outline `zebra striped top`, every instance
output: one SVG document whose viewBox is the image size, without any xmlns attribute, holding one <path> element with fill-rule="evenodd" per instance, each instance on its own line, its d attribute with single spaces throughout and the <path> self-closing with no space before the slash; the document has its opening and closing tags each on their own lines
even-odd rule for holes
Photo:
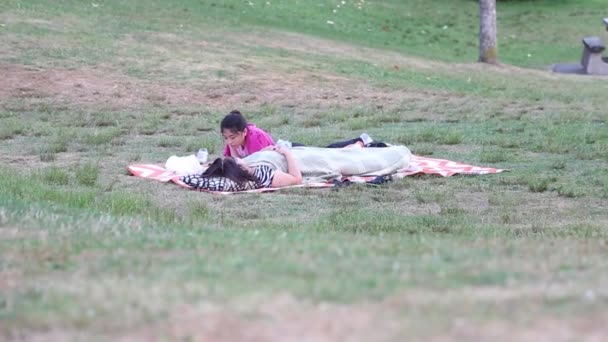
<svg viewBox="0 0 608 342">
<path fill-rule="evenodd" d="M 205 177 L 200 174 L 189 175 L 181 177 L 181 180 L 186 184 L 197 190 L 218 191 L 224 191 L 231 192 L 248 190 L 271 187 L 276 170 L 266 165 L 261 165 L 254 168 L 252 175 L 253 175 L 256 181 L 248 181 L 242 184 L 239 184 L 225 177 Z"/>
</svg>

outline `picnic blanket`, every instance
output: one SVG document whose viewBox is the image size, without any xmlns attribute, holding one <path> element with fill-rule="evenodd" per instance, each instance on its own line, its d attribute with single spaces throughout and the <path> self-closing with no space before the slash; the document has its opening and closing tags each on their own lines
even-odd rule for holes
<svg viewBox="0 0 608 342">
<path fill-rule="evenodd" d="M 501 169 L 475 166 L 448 160 L 423 157 L 411 154 L 409 164 L 405 167 L 397 170 L 389 176 L 393 179 L 398 179 L 410 176 L 427 174 L 445 177 L 449 177 L 457 174 L 470 175 L 478 175 L 499 173 L 507 170 Z M 187 184 L 183 183 L 179 178 L 185 176 L 171 172 L 160 166 L 153 164 L 135 164 L 127 167 L 128 171 L 135 176 L 163 182 L 172 182 L 186 188 L 190 188 Z M 287 188 L 304 187 L 334 187 L 338 183 L 331 181 L 313 181 L 311 180 L 299 185 L 295 185 Z M 347 181 L 355 183 L 363 183 L 371 181 L 378 176 L 370 175 L 368 176 L 354 176 L 342 177 L 341 181 Z M 260 189 L 243 191 L 245 193 L 274 191 L 279 190 L 276 188 L 264 188 Z M 233 192 L 213 192 L 219 194 L 233 194 Z"/>
</svg>

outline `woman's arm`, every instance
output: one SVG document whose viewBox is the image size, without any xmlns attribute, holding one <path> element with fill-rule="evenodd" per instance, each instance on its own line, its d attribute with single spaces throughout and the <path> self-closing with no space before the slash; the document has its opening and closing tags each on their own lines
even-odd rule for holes
<svg viewBox="0 0 608 342">
<path fill-rule="evenodd" d="M 282 147 L 272 147 L 275 151 L 284 155 L 286 159 L 287 163 L 287 173 L 277 170 L 275 173 L 271 186 L 274 187 L 281 187 L 300 184 L 302 183 L 302 175 L 299 166 L 296 161 L 290 149 Z"/>
<path fill-rule="evenodd" d="M 239 156 L 237 152 L 236 153 L 236 149 L 231 146 L 227 144 L 226 143 L 223 154 L 226 157 L 237 157 Z"/>
<path fill-rule="evenodd" d="M 230 153 L 225 156 L 237 157 L 239 156 L 235 148 L 234 148 L 230 145 L 226 145 L 229 152 Z"/>
</svg>

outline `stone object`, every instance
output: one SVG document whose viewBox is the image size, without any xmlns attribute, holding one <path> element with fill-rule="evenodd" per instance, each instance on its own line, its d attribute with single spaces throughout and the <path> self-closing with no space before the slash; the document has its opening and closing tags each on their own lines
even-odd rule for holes
<svg viewBox="0 0 608 342">
<path fill-rule="evenodd" d="M 569 64 L 567 63 L 557 64 L 553 66 L 553 71 L 559 73 L 579 74 L 598 75 L 608 75 L 608 58 L 602 57 L 602 53 L 606 48 L 599 37 L 585 37 L 583 40 L 583 52 L 580 64 Z"/>
<path fill-rule="evenodd" d="M 581 64 L 586 74 L 595 75 L 608 75 L 608 63 L 606 63 L 602 57 L 602 53 L 605 49 L 604 45 L 599 37 L 585 37 L 583 40 L 583 44 L 584 46 L 582 59 Z"/>
<path fill-rule="evenodd" d="M 584 37 L 582 41 L 583 45 L 583 52 L 580 64 L 571 64 L 563 63 L 554 65 L 552 69 L 554 72 L 561 73 L 579 74 L 600 75 L 608 75 L 608 57 L 603 57 L 602 54 L 605 49 L 605 46 L 599 37 L 594 36 Z M 603 21 L 606 26 L 607 31 L 608 29 L 608 18 L 604 18 Z"/>
</svg>

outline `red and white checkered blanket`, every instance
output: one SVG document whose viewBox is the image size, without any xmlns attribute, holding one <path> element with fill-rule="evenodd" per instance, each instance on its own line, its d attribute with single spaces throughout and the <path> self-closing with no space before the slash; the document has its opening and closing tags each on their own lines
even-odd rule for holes
<svg viewBox="0 0 608 342">
<path fill-rule="evenodd" d="M 452 161 L 411 155 L 410 163 L 407 168 L 402 169 L 391 175 L 393 179 L 398 179 L 413 175 L 424 174 L 436 175 L 444 177 L 449 177 L 456 174 L 473 175 L 478 175 L 499 173 L 507 170 L 499 169 L 474 166 Z M 171 172 L 160 166 L 153 164 L 135 164 L 127 167 L 128 171 L 135 176 L 165 182 L 172 182 L 186 188 L 191 188 L 186 184 L 180 180 L 181 175 Z M 303 187 L 331 187 L 335 186 L 335 182 L 313 182 L 288 187 L 286 188 Z M 354 183 L 364 183 L 372 180 L 377 177 L 371 176 L 367 177 L 355 176 L 343 177 L 343 181 L 347 180 Z M 252 190 L 242 191 L 243 192 L 265 192 L 279 190 L 276 188 L 264 188 Z M 213 192 L 219 194 L 231 194 L 234 192 Z"/>
</svg>

